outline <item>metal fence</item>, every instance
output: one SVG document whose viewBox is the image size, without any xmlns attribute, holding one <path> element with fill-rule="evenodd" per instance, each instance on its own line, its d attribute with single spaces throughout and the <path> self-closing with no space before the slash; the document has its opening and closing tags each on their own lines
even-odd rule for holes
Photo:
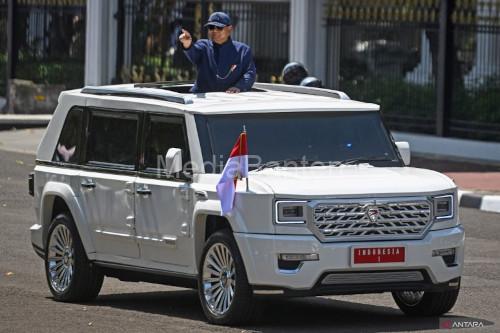
<svg viewBox="0 0 500 333">
<path fill-rule="evenodd" d="M 177 39 L 182 28 L 191 32 L 196 39 L 202 38 L 204 33 L 203 24 L 210 13 L 221 10 L 229 13 L 234 24 L 233 39 L 252 45 L 259 80 L 266 82 L 277 80 L 281 70 L 288 60 L 289 28 L 290 11 L 288 2 L 221 1 L 177 0 L 166 1 L 158 0 L 124 0 L 120 2 L 119 27 L 117 65 L 117 82 L 145 82 L 152 81 L 185 80 L 193 79 L 195 74 L 192 65 L 186 58 L 179 46 Z"/>
<path fill-rule="evenodd" d="M 35 83 L 54 84 L 62 85 L 66 88 L 75 88 L 83 85 L 84 79 L 85 44 L 85 26 L 86 0 L 15 0 L 14 5 L 14 15 L 12 56 L 13 78 L 30 80 Z"/>
<path fill-rule="evenodd" d="M 7 0 L 0 0 L 0 97 L 6 96 L 6 79 L 7 75 L 6 71 L 7 59 L 7 21 L 8 13 Z"/>
<path fill-rule="evenodd" d="M 355 0 L 330 0 L 327 6 L 327 57 L 328 61 L 327 86 L 347 91 L 353 98 L 380 103 L 386 120 L 391 129 L 477 139 L 500 141 L 500 18 L 500 0 L 451 1 L 437 0 Z"/>
<path fill-rule="evenodd" d="M 450 135 L 455 136 L 500 141 L 500 0 L 458 1 L 452 15 L 452 20 L 454 27 L 454 45 L 455 49 L 453 59 L 453 86 L 452 105 L 449 124 Z"/>
</svg>

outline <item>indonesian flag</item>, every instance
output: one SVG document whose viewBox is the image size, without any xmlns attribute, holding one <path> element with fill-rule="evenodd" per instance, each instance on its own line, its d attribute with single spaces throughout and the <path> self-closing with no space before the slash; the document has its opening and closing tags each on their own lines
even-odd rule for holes
<svg viewBox="0 0 500 333">
<path fill-rule="evenodd" d="M 221 211 L 222 215 L 226 214 L 232 211 L 237 180 L 248 176 L 248 152 L 246 131 L 244 130 L 240 135 L 232 150 L 222 173 L 221 179 L 219 181 L 216 186 L 217 193 L 221 203 Z"/>
</svg>

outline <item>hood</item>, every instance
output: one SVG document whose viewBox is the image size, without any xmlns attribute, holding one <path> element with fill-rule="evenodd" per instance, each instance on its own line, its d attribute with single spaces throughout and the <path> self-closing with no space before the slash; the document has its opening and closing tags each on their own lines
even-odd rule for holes
<svg viewBox="0 0 500 333">
<path fill-rule="evenodd" d="M 253 171 L 249 173 L 250 189 L 254 186 L 260 189 L 266 188 L 277 196 L 284 197 L 290 197 L 341 196 L 348 196 L 355 195 L 359 197 L 366 196 L 395 194 L 414 195 L 437 192 L 457 188 L 452 180 L 443 174 L 430 170 L 407 167 L 386 168 L 373 166 L 366 164 L 348 166 L 332 167 L 279 168 L 267 169 L 260 171 Z"/>
</svg>

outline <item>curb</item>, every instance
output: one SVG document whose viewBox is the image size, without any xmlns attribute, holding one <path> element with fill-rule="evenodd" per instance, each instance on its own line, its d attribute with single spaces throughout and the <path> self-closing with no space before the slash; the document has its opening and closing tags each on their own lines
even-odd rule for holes
<svg viewBox="0 0 500 333">
<path fill-rule="evenodd" d="M 464 191 L 458 190 L 459 206 L 461 207 L 478 209 L 480 210 L 490 212 L 500 213 L 500 195 L 496 195 L 484 194 L 479 193 L 470 191 Z"/>
<path fill-rule="evenodd" d="M 52 114 L 25 115 L 17 114 L 0 114 L 0 129 L 8 129 L 13 127 L 20 128 L 39 127 L 43 127 L 47 126 L 52 117 Z"/>
</svg>

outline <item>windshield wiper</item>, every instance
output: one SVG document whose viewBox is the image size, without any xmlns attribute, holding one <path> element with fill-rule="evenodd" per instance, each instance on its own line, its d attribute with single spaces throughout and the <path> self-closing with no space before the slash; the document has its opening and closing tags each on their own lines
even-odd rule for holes
<svg viewBox="0 0 500 333">
<path fill-rule="evenodd" d="M 260 165 L 255 171 L 260 171 L 266 168 L 271 168 L 283 166 L 290 167 L 294 166 L 295 167 L 304 167 L 312 164 L 316 161 L 307 160 L 303 159 L 283 159 L 285 160 L 269 161 Z"/>
<path fill-rule="evenodd" d="M 365 163 L 375 161 L 392 161 L 386 157 L 376 156 L 360 156 L 362 157 L 353 158 L 340 161 L 336 161 L 331 164 L 332 166 L 349 165 L 355 164 L 358 163 Z"/>
</svg>

